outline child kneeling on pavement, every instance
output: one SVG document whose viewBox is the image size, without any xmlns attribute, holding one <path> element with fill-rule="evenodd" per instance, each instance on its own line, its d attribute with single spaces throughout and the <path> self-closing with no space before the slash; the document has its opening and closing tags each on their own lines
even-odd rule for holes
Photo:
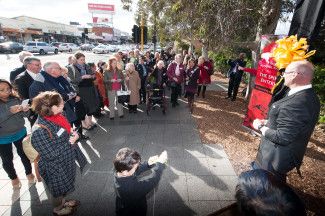
<svg viewBox="0 0 325 216">
<path fill-rule="evenodd" d="M 165 163 L 167 162 L 167 151 L 162 152 L 160 156 L 153 156 L 149 158 L 148 162 L 140 163 L 141 157 L 139 153 L 135 151 L 128 148 L 121 148 L 118 152 L 114 161 L 115 173 L 114 185 L 116 194 L 116 216 L 126 216 L 130 215 L 137 216 L 145 216 L 147 211 L 147 204 L 146 195 L 156 187 L 161 177 L 163 171 L 165 167 Z M 151 174 L 140 178 L 139 175 L 148 170 L 151 170 Z"/>
</svg>

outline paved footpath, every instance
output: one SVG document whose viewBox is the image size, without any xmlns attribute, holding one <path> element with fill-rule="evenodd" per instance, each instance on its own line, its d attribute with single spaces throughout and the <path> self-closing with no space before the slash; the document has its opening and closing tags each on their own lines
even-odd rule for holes
<svg viewBox="0 0 325 216">
<path fill-rule="evenodd" d="M 112 161 L 119 148 L 126 147 L 133 148 L 140 152 L 144 160 L 167 149 L 169 158 L 168 166 L 163 175 L 159 185 L 154 191 L 148 195 L 148 216 L 159 215 L 174 216 L 207 215 L 234 202 L 234 193 L 237 177 L 226 154 L 220 145 L 213 144 L 207 145 L 201 142 L 195 121 L 187 111 L 185 101 L 180 100 L 180 106 L 175 108 L 168 108 L 165 117 L 159 108 L 152 111 L 150 117 L 141 111 L 137 114 L 128 114 L 125 109 L 125 118 L 112 121 L 107 117 L 98 119 L 98 128 L 88 133 L 92 140 L 80 144 L 90 163 L 83 174 L 77 173 L 76 190 L 69 197 L 81 200 L 81 205 L 74 215 L 97 216 L 114 215 L 115 201 L 113 185 L 113 166 Z M 23 215 L 44 216 L 51 215 L 52 207 L 42 183 L 38 183 L 29 187 L 19 157 L 15 156 L 15 164 L 23 185 L 19 191 L 13 192 L 11 185 L 4 170 L 0 167 L 0 215 L 18 216 Z M 142 111 L 144 106 L 139 106 Z"/>
</svg>

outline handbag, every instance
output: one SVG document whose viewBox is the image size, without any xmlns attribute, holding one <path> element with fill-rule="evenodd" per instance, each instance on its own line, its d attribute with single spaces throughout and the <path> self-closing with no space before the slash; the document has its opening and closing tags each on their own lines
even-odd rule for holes
<svg viewBox="0 0 325 216">
<path fill-rule="evenodd" d="M 127 103 L 129 103 L 130 99 L 131 90 L 130 92 L 126 86 L 126 90 L 123 90 L 121 85 L 121 90 L 119 90 L 116 92 L 117 94 L 118 103 L 122 104 Z"/>
<path fill-rule="evenodd" d="M 31 138 L 32 134 L 29 134 L 24 138 L 22 142 L 23 146 L 23 150 L 28 159 L 32 162 L 38 161 L 37 160 L 39 156 L 39 153 L 36 151 L 32 145 Z M 51 139 L 52 139 L 52 134 L 49 129 L 45 126 L 41 124 L 35 124 L 34 128 L 35 127 L 38 127 L 43 128 L 47 130 Z M 34 129 L 33 131 L 35 131 Z"/>
<path fill-rule="evenodd" d="M 33 134 L 29 134 L 23 139 L 22 144 L 23 150 L 25 154 L 30 161 L 34 163 L 34 168 L 37 181 L 41 183 L 42 179 L 39 172 L 38 164 L 39 158 L 39 154 L 34 148 L 32 145 L 31 140 L 31 135 Z M 45 129 L 48 131 L 50 138 L 51 140 L 52 138 L 52 134 L 49 129 L 45 126 L 41 124 L 35 124 L 34 127 L 40 127 Z M 36 129 L 32 130 L 35 131 L 35 130 Z"/>
</svg>

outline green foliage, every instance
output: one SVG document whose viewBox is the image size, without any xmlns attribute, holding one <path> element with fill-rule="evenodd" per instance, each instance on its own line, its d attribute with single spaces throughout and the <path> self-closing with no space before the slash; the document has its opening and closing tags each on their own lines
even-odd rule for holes
<svg viewBox="0 0 325 216">
<path fill-rule="evenodd" d="M 227 63 L 228 60 L 232 58 L 232 54 L 228 50 L 224 50 L 221 52 L 217 52 L 209 51 L 208 54 L 209 58 L 210 58 L 213 60 L 214 64 L 214 69 L 218 71 L 225 75 L 226 75 L 229 68 L 229 66 Z"/>
<path fill-rule="evenodd" d="M 313 82 L 313 87 L 318 95 L 320 99 L 321 105 L 321 110 L 319 122 L 325 124 L 325 65 L 319 65 L 315 66 L 315 72 Z"/>
<path fill-rule="evenodd" d="M 209 54 L 208 52 L 209 58 L 210 58 L 214 61 L 214 65 L 215 69 L 222 73 L 222 74 L 226 75 L 226 74 L 230 67 L 229 67 L 228 63 L 227 63 L 229 59 L 234 59 L 238 57 L 239 53 L 243 53 L 242 52 L 246 54 L 246 59 L 247 63 L 246 67 L 252 67 L 251 52 L 249 49 L 236 46 L 231 46 L 233 47 L 223 49 L 219 51 L 209 51 Z"/>
</svg>

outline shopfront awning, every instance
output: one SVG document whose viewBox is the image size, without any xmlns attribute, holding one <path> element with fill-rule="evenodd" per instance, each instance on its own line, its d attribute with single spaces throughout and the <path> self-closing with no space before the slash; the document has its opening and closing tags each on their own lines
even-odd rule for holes
<svg viewBox="0 0 325 216">
<path fill-rule="evenodd" d="M 8 28 L 2 28 L 2 31 L 5 32 L 18 33 L 22 32 L 21 31 L 20 29 Z"/>
<path fill-rule="evenodd" d="M 27 34 L 42 35 L 43 33 L 39 31 L 27 29 L 26 29 L 22 32 L 26 34 Z"/>
</svg>

